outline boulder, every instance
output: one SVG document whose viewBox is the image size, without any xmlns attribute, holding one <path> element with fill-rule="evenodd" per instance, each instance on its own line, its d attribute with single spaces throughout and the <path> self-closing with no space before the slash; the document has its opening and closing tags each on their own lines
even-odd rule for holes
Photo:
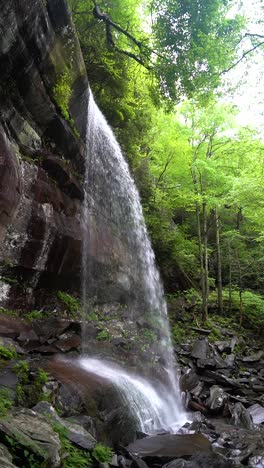
<svg viewBox="0 0 264 468">
<path fill-rule="evenodd" d="M 227 395 L 226 394 L 222 388 L 216 385 L 215 385 L 210 388 L 210 396 L 207 402 L 207 405 L 210 410 L 215 411 L 219 411 L 222 407 L 223 409 L 224 404 L 227 399 Z"/>
<path fill-rule="evenodd" d="M 253 405 L 248 408 L 247 409 L 252 419 L 254 424 L 262 424 L 264 421 L 264 407 L 257 403 Z"/>
<path fill-rule="evenodd" d="M 60 459 L 60 453 L 61 447 L 59 438 L 45 418 L 32 410 L 24 409 L 0 419 L 0 433 L 2 438 L 7 436 L 13 439 L 17 445 L 34 454 L 43 467 L 59 467 L 61 462 Z"/>
<path fill-rule="evenodd" d="M 54 422 L 58 423 L 62 426 L 67 429 L 65 436 L 72 442 L 76 445 L 83 449 L 91 450 L 95 447 L 96 443 L 96 439 L 85 429 L 80 425 L 73 422 L 68 419 L 64 419 L 58 416 L 54 408 L 47 402 L 40 402 L 33 408 L 36 412 L 44 415 L 48 415 Z"/>
<path fill-rule="evenodd" d="M 260 351 L 258 352 L 251 355 L 239 359 L 243 362 L 246 363 L 253 363 L 258 361 L 263 357 L 264 353 L 264 351 Z"/>
<path fill-rule="evenodd" d="M 201 434 L 167 434 L 160 436 L 152 436 L 142 439 L 130 444 L 127 448 L 129 452 L 139 455 L 142 457 L 173 457 L 191 456 L 200 453 L 210 453 L 212 449 L 211 444 L 206 437 Z"/>
<path fill-rule="evenodd" d="M 179 383 L 181 391 L 189 391 L 193 389 L 198 385 L 199 381 L 198 377 L 194 371 L 190 369 L 188 369 L 180 378 Z"/>
<path fill-rule="evenodd" d="M 194 344 L 191 354 L 192 357 L 198 359 L 205 360 L 209 358 L 210 354 L 209 344 L 207 338 L 202 338 L 204 339 L 197 339 Z"/>
<path fill-rule="evenodd" d="M 236 426 L 243 427 L 247 429 L 252 429 L 255 427 L 254 426 L 251 415 L 243 405 L 243 404 L 239 402 L 234 405 L 229 405 L 229 409 L 232 417 L 231 418 L 231 423 L 235 425 Z"/>
<path fill-rule="evenodd" d="M 223 341 L 215 341 L 215 345 L 221 353 L 222 352 L 231 351 L 231 342 L 230 340 L 227 340 Z"/>
</svg>

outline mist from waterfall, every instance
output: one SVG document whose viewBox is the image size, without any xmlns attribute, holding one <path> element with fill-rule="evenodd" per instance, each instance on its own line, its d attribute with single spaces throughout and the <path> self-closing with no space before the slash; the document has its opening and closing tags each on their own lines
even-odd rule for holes
<svg viewBox="0 0 264 468">
<path fill-rule="evenodd" d="M 167 398 L 163 399 L 163 414 L 170 408 L 171 416 L 179 420 L 184 413 L 179 392 L 167 313 L 167 307 L 164 298 L 164 292 L 158 271 L 156 267 L 154 253 L 148 236 L 139 195 L 120 147 L 108 123 L 96 104 L 90 90 L 88 109 L 87 130 L 87 150 L 85 184 L 85 196 L 83 214 L 84 226 L 86 233 L 83 245 L 82 268 L 83 306 L 85 315 L 89 314 L 89 294 L 92 287 L 93 271 L 92 253 L 97 247 L 95 216 L 96 207 L 100 206 L 100 213 L 114 228 L 117 236 L 126 249 L 126 262 L 120 269 L 119 280 L 129 289 L 137 292 L 134 298 L 136 306 L 146 318 L 158 328 L 161 338 L 157 344 L 158 352 L 162 359 L 163 366 L 166 372 L 166 392 Z M 149 405 L 140 389 L 144 389 L 144 384 L 132 386 L 131 379 L 125 371 L 118 380 L 115 369 L 114 383 L 125 391 L 124 380 L 128 379 L 127 387 L 128 393 L 133 389 L 134 397 L 138 392 L 138 398 L 146 409 Z M 160 408 L 162 397 L 157 395 L 156 411 Z M 83 339 L 83 350 L 85 355 L 85 345 L 86 335 L 84 326 Z M 95 373 L 99 368 L 104 372 L 108 371 L 105 363 L 103 367 L 98 365 Z M 87 366 L 91 367 L 91 360 L 87 358 Z M 168 427 L 173 425 L 171 421 L 164 424 Z M 148 414 L 145 419 L 156 419 L 152 417 Z M 113 370 L 109 368 L 109 380 Z M 81 365 L 85 365 L 83 357 Z M 139 421 L 145 418 L 140 416 Z"/>
</svg>

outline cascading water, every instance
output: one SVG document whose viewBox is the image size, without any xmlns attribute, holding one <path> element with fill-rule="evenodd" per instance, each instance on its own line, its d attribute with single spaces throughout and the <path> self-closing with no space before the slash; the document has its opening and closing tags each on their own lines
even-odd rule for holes
<svg viewBox="0 0 264 468">
<path fill-rule="evenodd" d="M 83 358 L 79 360 L 79 365 L 90 373 L 94 373 L 106 380 L 114 382 L 119 392 L 120 399 L 129 407 L 131 411 L 136 417 L 139 423 L 139 429 L 149 434 L 161 431 L 165 429 L 171 432 L 173 432 L 187 420 L 183 414 L 180 414 L 174 403 L 175 395 L 169 395 L 167 390 L 164 385 L 159 384 L 159 389 L 154 389 L 152 385 L 144 379 L 138 376 L 130 374 L 117 366 L 97 359 L 89 358 Z"/>
<path fill-rule="evenodd" d="M 125 372 L 89 358 L 82 358 L 80 362 L 81 366 L 99 375 L 103 374 L 119 388 L 140 422 L 141 429 L 150 430 L 147 420 L 153 420 L 156 429 L 162 425 L 171 430 L 173 423 L 178 423 L 186 419 L 180 401 L 181 400 L 174 368 L 174 360 L 167 314 L 167 309 L 162 286 L 158 271 L 155 264 L 155 258 L 147 232 L 145 224 L 139 195 L 117 141 L 105 118 L 97 106 L 90 90 L 87 125 L 87 149 L 83 221 L 86 234 L 83 244 L 82 269 L 84 314 L 89 313 L 88 300 L 93 275 L 91 257 L 92 252 L 96 247 L 96 235 L 94 227 L 94 215 L 95 207 L 100 207 L 100 214 L 111 221 L 117 235 L 126 248 L 126 264 L 119 275 L 130 285 L 130 289 L 136 288 L 137 292 L 135 300 L 138 309 L 159 328 L 161 339 L 157 345 L 163 362 L 163 366 L 167 373 L 166 391 L 162 390 L 164 396 L 160 397 L 150 384 Z M 83 348 L 85 354 L 85 329 L 84 327 Z M 155 405 L 150 404 L 154 399 Z"/>
</svg>

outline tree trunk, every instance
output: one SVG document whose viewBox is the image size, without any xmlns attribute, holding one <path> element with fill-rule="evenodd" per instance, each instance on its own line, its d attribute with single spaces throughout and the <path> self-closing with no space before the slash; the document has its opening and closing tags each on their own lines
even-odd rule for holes
<svg viewBox="0 0 264 468">
<path fill-rule="evenodd" d="M 242 293 L 242 289 L 240 289 L 239 292 L 239 304 L 240 320 L 239 318 L 240 327 L 242 326 L 243 318 L 243 306 Z"/>
<path fill-rule="evenodd" d="M 239 321 L 240 327 L 242 326 L 243 318 L 243 304 L 242 295 L 243 291 L 242 286 L 242 276 L 240 258 L 238 250 L 237 252 L 238 265 L 239 281 Z"/>
<path fill-rule="evenodd" d="M 209 284 L 208 263 L 208 243 L 207 222 L 207 217 L 206 204 L 207 203 L 203 202 L 202 210 L 203 216 L 203 257 L 204 263 L 203 267 L 204 277 L 204 286 L 203 303 L 202 308 L 203 316 L 203 320 L 206 321 L 208 317 L 208 304 Z"/>
<path fill-rule="evenodd" d="M 205 284 L 204 263 L 203 247 L 202 240 L 201 223 L 200 214 L 200 207 L 198 203 L 196 203 L 196 213 L 197 231 L 199 250 L 199 254 L 200 272 L 201 278 L 202 300 L 202 320 L 205 321 L 207 320 L 207 310 L 204 306 L 206 302 L 205 301 L 206 292 L 205 288 Z"/>
<path fill-rule="evenodd" d="M 228 254 L 229 272 L 229 277 L 228 288 L 229 292 L 228 305 L 228 310 L 231 314 L 232 306 L 232 269 L 231 252 L 231 244 L 229 240 L 228 242 Z"/>
<path fill-rule="evenodd" d="M 216 241 L 217 263 L 217 284 L 218 306 L 218 310 L 220 315 L 223 315 L 223 302 L 222 281 L 222 276 L 221 255 L 220 234 L 220 223 L 218 211 L 216 206 L 215 211 L 215 221 L 216 237 Z"/>
</svg>

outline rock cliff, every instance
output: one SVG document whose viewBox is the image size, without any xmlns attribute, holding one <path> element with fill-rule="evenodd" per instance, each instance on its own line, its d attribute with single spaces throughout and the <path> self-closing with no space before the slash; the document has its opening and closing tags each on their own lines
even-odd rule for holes
<svg viewBox="0 0 264 468">
<path fill-rule="evenodd" d="M 49 292 L 52 288 L 61 289 L 79 288 L 82 233 L 81 213 L 83 197 L 83 185 L 88 92 L 88 81 L 80 48 L 68 8 L 64 0 L 0 0 L 1 13 L 0 22 L 0 212 L 0 305 L 19 308 L 41 304 L 41 291 Z M 111 265 L 111 251 L 108 238 L 107 255 L 102 255 L 102 247 L 98 264 L 102 266 L 102 279 Z M 104 225 L 101 219 L 99 231 L 104 238 Z"/>
</svg>

